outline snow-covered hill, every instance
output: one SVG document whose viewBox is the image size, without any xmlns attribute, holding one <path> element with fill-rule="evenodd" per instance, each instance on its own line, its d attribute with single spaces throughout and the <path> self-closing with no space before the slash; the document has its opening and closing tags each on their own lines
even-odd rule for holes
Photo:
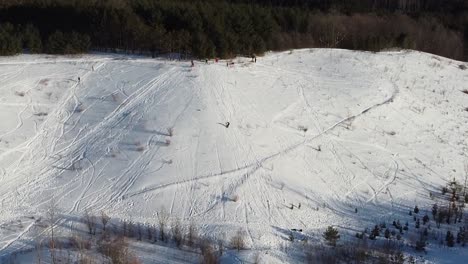
<svg viewBox="0 0 468 264">
<path fill-rule="evenodd" d="M 130 219 L 136 222 L 157 223 L 156 213 L 165 210 L 185 224 L 196 223 L 204 234 L 211 237 L 228 237 L 240 229 L 245 232 L 247 246 L 253 249 L 273 251 L 281 245 L 292 227 L 318 239 L 325 226 L 334 225 L 353 232 L 382 221 L 391 221 L 393 216 L 417 205 L 429 208 L 433 204 L 429 194 L 453 178 L 464 181 L 464 163 L 468 161 L 468 95 L 461 91 L 468 88 L 468 71 L 459 67 L 464 63 L 417 52 L 364 53 L 340 50 L 313 50 L 268 54 L 252 64 L 249 59 L 236 59 L 233 66 L 227 67 L 226 62 L 195 63 L 170 61 L 103 55 L 92 55 L 80 57 L 21 56 L 0 58 L 0 222 L 5 227 L 21 218 L 24 224 L 10 232 L 1 229 L 0 254 L 23 247 L 37 235 L 30 231 L 35 222 L 24 220 L 43 215 L 50 199 L 56 200 L 60 206 L 61 224 L 68 225 L 86 209 L 98 212 L 104 210 L 115 219 Z"/>
</svg>

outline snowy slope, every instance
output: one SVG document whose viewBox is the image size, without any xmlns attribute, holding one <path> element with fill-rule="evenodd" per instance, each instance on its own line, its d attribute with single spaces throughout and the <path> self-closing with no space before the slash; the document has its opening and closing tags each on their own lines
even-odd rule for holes
<svg viewBox="0 0 468 264">
<path fill-rule="evenodd" d="M 95 211 L 105 210 L 114 218 L 143 222 L 156 223 L 156 212 L 164 208 L 184 223 L 196 222 L 207 236 L 228 237 L 240 228 L 247 234 L 247 246 L 254 249 L 275 251 L 291 228 L 300 228 L 318 238 L 327 225 L 336 225 L 344 229 L 357 230 L 380 221 L 392 219 L 392 214 L 418 205 L 430 207 L 429 193 L 453 178 L 463 180 L 468 151 L 468 95 L 460 91 L 468 87 L 468 70 L 459 69 L 460 62 L 417 52 L 368 53 L 339 50 L 298 50 L 291 52 L 267 54 L 254 64 L 245 59 L 237 59 L 233 67 L 226 67 L 225 62 L 199 63 L 192 69 L 190 63 L 103 55 L 91 55 L 77 58 L 69 57 L 23 56 L 0 58 L 0 224 L 42 215 L 49 200 L 58 200 L 64 225 L 87 209 Z M 34 236 L 25 224 L 10 233 L 4 233 L 0 242 L 0 254 L 21 247 Z M 229 129 L 218 124 L 229 121 Z"/>
</svg>

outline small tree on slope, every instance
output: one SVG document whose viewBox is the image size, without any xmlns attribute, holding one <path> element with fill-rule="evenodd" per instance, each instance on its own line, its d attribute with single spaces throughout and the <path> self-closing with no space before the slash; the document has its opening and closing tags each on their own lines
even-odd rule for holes
<svg viewBox="0 0 468 264">
<path fill-rule="evenodd" d="M 331 226 L 329 226 L 325 231 L 323 235 L 324 239 L 326 240 L 327 244 L 334 247 L 339 239 L 340 237 L 338 230 L 334 228 Z"/>
</svg>

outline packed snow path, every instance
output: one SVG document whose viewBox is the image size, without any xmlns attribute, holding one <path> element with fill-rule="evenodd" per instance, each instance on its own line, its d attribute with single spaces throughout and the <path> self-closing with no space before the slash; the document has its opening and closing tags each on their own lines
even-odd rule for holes
<svg viewBox="0 0 468 264">
<path fill-rule="evenodd" d="M 64 221 L 88 209 L 97 212 L 104 209 L 111 217 L 156 223 L 156 213 L 163 208 L 185 223 L 193 221 L 208 235 L 228 237 L 240 228 L 248 235 L 248 246 L 254 248 L 276 248 L 290 228 L 300 228 L 309 233 L 331 224 L 351 229 L 362 228 L 362 222 L 374 223 L 394 212 L 389 208 L 430 204 L 429 192 L 449 179 L 463 179 L 463 164 L 467 161 L 468 95 L 461 92 L 468 82 L 468 70 L 459 69 L 460 62 L 417 52 L 366 53 L 338 50 L 302 50 L 289 53 L 271 53 L 254 63 L 239 58 L 231 68 L 224 63 L 198 63 L 192 68 L 189 62 L 181 62 L 99 55 L 76 58 L 35 56 L 4 57 L 0 59 L 0 222 L 6 224 L 25 217 L 41 217 L 50 199 L 57 200 Z M 3 235 L 0 248 L 3 252 L 12 246 L 21 247 L 25 240 L 33 238 L 30 223 Z M 231 122 L 228 128 L 221 126 L 226 122 Z"/>
</svg>

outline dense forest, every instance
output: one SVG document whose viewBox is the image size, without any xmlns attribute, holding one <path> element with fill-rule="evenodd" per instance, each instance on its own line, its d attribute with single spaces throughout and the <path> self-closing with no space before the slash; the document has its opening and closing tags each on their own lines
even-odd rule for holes
<svg viewBox="0 0 468 264">
<path fill-rule="evenodd" d="M 296 48 L 323 47 L 376 51 L 395 47 L 419 50 L 461 60 L 468 59 L 468 1 L 462 0 L 6 0 L 0 2 L 0 55 L 12 55 L 23 51 L 35 53 L 69 54 L 86 52 L 91 49 L 100 51 L 157 54 L 174 52 L 200 58 L 219 56 L 224 58 L 240 55 L 260 54 L 268 50 L 284 50 Z"/>
</svg>

